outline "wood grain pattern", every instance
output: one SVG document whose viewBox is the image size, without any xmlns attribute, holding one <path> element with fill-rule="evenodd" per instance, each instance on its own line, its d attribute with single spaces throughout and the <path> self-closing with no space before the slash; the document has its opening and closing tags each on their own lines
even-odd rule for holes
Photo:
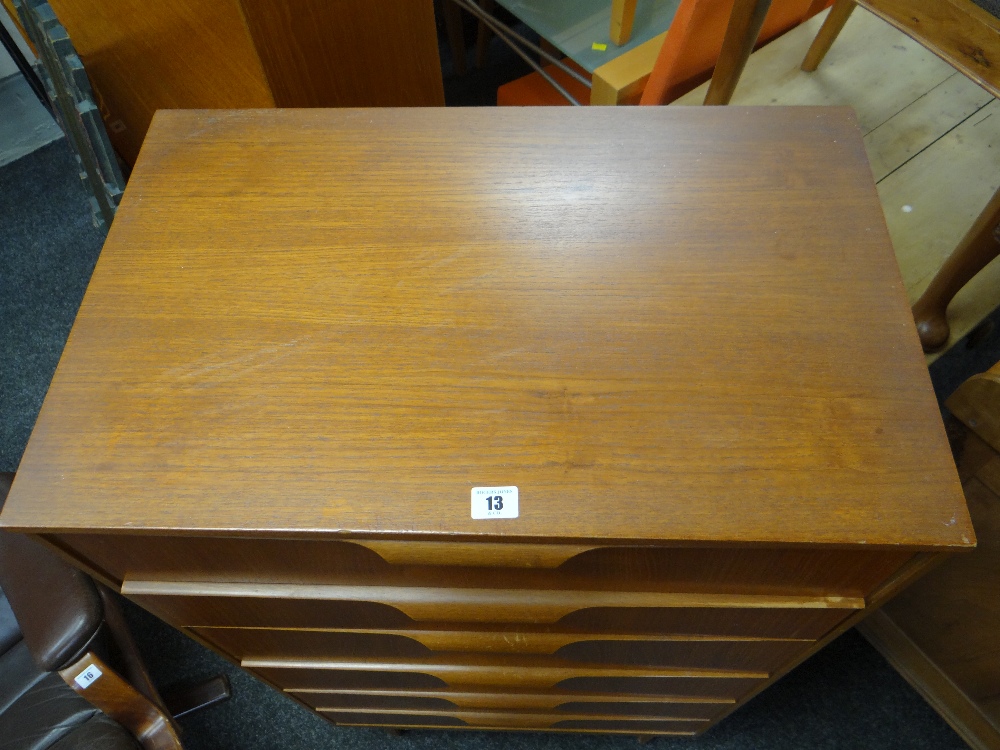
<svg viewBox="0 0 1000 750">
<path fill-rule="evenodd" d="M 373 551 L 389 564 L 429 565 L 503 567 L 554 568 L 560 566 L 571 558 L 595 548 L 589 545 L 525 544 L 512 545 L 499 543 L 430 542 L 391 540 L 366 540 L 354 541 Z"/>
<path fill-rule="evenodd" d="M 1000 20 L 970 0 L 838 0 L 813 43 L 801 68 L 806 71 L 814 71 L 844 26 L 855 5 L 860 5 L 917 41 L 995 96 L 1000 96 L 1000 73 L 997 68 L 997 51 L 1000 44 Z"/>
<path fill-rule="evenodd" d="M 590 640 L 581 639 L 549 647 L 520 648 L 505 643 L 502 637 L 486 643 L 462 641 L 457 638 L 432 640 L 429 644 L 409 635 L 372 632 L 337 632 L 318 630 L 285 630 L 230 628 L 199 629 L 194 631 L 217 648 L 242 660 L 278 657 L 325 659 L 346 656 L 380 658 L 396 656 L 403 658 L 437 658 L 443 661 L 468 653 L 492 654 L 495 664 L 507 666 L 523 664 L 535 665 L 571 663 L 675 667 L 689 667 L 768 672 L 778 668 L 810 645 L 795 641 L 730 640 L 666 640 L 642 639 L 620 640 L 613 637 Z M 517 643 L 519 632 L 506 632 L 510 642 Z"/>
<path fill-rule="evenodd" d="M 278 107 L 444 106 L 444 95 L 432 0 L 403 0 L 395 2 L 369 2 L 365 0 L 339 0 L 333 3 L 320 0 L 240 0 L 247 27 L 254 42 Z"/>
<path fill-rule="evenodd" d="M 445 659 L 436 656 L 401 658 L 342 657 L 333 659 L 271 658 L 250 658 L 241 660 L 242 666 L 254 670 L 280 669 L 415 674 L 433 677 L 452 687 L 478 686 L 513 687 L 524 689 L 551 688 L 565 681 L 576 679 L 606 680 L 611 679 L 646 679 L 671 678 L 687 682 L 697 682 L 704 679 L 719 680 L 754 680 L 761 683 L 769 676 L 767 672 L 732 669 L 653 667 L 639 665 L 613 666 L 598 664 L 556 663 L 544 657 L 521 656 L 516 662 L 499 663 L 491 655 L 457 654 Z"/>
<path fill-rule="evenodd" d="M 912 37 L 995 95 L 1000 95 L 1000 20 L 969 0 L 861 0 L 861 5 Z"/>
<path fill-rule="evenodd" d="M 9 528 L 314 530 L 587 540 L 597 538 L 847 544 L 970 545 L 972 536 L 926 374 L 909 327 L 903 293 L 852 117 L 839 110 L 594 110 L 582 111 L 446 111 L 173 112 L 160 114 L 105 248 L 3 514 Z M 517 520 L 483 523 L 469 519 L 469 487 L 501 483 L 522 487 L 524 511 Z"/>
<path fill-rule="evenodd" d="M 722 701 L 731 705 L 751 689 L 762 684 L 758 677 L 738 677 L 632 676 L 628 677 L 593 675 L 564 679 L 553 686 L 515 689 L 507 684 L 502 692 L 513 696 L 522 694 L 552 696 L 560 702 L 571 700 L 571 696 L 580 696 L 583 701 L 589 696 L 602 696 L 606 699 L 641 700 L 648 696 L 650 700 L 669 700 Z M 490 701 L 499 691 L 492 685 L 463 685 L 460 690 L 452 690 L 442 678 L 416 671 L 329 669 L 308 661 L 303 667 L 281 663 L 275 666 L 255 666 L 252 671 L 289 693 L 351 690 L 368 694 L 374 691 L 427 695 L 458 692 L 472 700 L 477 696 Z"/>
<path fill-rule="evenodd" d="M 353 629 L 312 627 L 308 628 L 254 628 L 246 625 L 227 627 L 192 627 L 210 642 L 217 636 L 224 639 L 233 630 L 245 635 L 261 632 L 269 634 L 331 634 L 389 636 L 411 639 L 431 651 L 462 651 L 547 654 L 561 652 L 564 647 L 583 642 L 609 641 L 624 644 L 634 641 L 638 644 L 670 643 L 682 648 L 692 645 L 696 651 L 699 644 L 747 644 L 752 648 L 754 644 L 783 644 L 797 649 L 810 642 L 804 639 L 783 639 L 748 636 L 711 636 L 663 633 L 628 633 L 604 632 L 582 633 L 551 632 L 522 628 L 503 628 L 502 624 L 491 624 L 480 629 L 415 628 L 394 630 L 381 628 Z"/>
<path fill-rule="evenodd" d="M 777 548 L 616 546 L 588 549 L 553 569 L 505 568 L 501 577 L 493 567 L 459 565 L 391 565 L 354 540 L 136 536 L 93 534 L 65 534 L 49 539 L 87 559 L 98 560 L 119 587 L 125 579 L 174 583 L 202 581 L 208 583 L 283 583 L 528 589 L 545 590 L 655 591 L 671 593 L 779 595 L 812 598 L 829 596 L 864 597 L 913 555 L 911 551 Z M 512 558 L 522 557 L 519 543 L 507 542 Z M 458 563 L 472 555 L 463 549 L 454 562 Z M 528 555 L 536 547 L 528 543 Z"/>
<path fill-rule="evenodd" d="M 1000 105 L 991 95 L 932 52 L 864 9 L 854 14 L 824 62 L 815 73 L 804 73 L 798 68 L 825 15 L 820 15 L 752 54 L 732 103 L 742 105 L 851 105 L 865 131 L 865 141 L 895 251 L 911 303 L 916 301 L 1000 185 L 1000 152 L 993 146 L 1000 138 Z M 950 306 L 951 346 L 959 341 L 1000 304 L 1000 262 L 993 262 L 961 291 Z M 701 86 L 677 102 L 700 105 L 706 91 Z M 940 353 L 925 356 L 929 365 Z"/>
<path fill-rule="evenodd" d="M 262 3 L 255 0 L 165 0 L 151 4 L 138 0 L 54 0 L 50 3 L 68 32 L 86 68 L 113 144 L 126 161 L 133 164 L 155 111 L 162 109 L 352 106 L 443 106 L 444 100 L 432 0 L 369 3 L 364 0 L 340 0 L 335 3 L 289 0 Z"/>
<path fill-rule="evenodd" d="M 515 589 L 484 589 L 461 587 L 424 588 L 417 586 L 369 586 L 282 584 L 248 584 L 129 581 L 122 586 L 122 593 L 128 596 L 246 596 L 276 599 L 309 599 L 329 601 L 373 602 L 397 609 L 416 621 L 518 623 L 553 623 L 577 610 L 598 607 L 623 607 L 656 608 L 668 607 L 832 609 L 848 610 L 864 608 L 864 598 L 837 596 L 768 596 L 748 594 L 721 594 L 690 592 L 620 592 Z"/>
<path fill-rule="evenodd" d="M 274 600 L 263 597 L 165 596 L 138 595 L 132 592 L 130 598 L 167 621 L 186 627 L 334 628 L 405 633 L 416 631 L 428 634 L 460 631 L 491 636 L 497 632 L 496 624 L 448 623 L 418 624 L 398 610 L 376 603 L 285 599 L 276 607 Z M 739 637 L 814 640 L 827 632 L 851 611 L 836 609 L 814 609 L 642 608 L 609 607 L 578 610 L 549 625 L 536 625 L 530 631 L 538 636 L 616 633 L 622 635 L 670 637 L 674 636 Z"/>
<path fill-rule="evenodd" d="M 275 102 L 251 38 L 245 26 L 239 0 L 166 0 L 154 3 L 137 0 L 51 0 L 51 6 L 66 29 L 85 66 L 112 143 L 126 161 L 134 163 L 152 118 L 158 109 L 181 108 L 231 108 L 273 107 Z"/>
</svg>

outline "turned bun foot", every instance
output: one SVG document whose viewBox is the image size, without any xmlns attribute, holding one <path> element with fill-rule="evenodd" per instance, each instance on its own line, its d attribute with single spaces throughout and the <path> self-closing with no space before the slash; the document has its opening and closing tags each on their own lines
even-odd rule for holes
<svg viewBox="0 0 1000 750">
<path fill-rule="evenodd" d="M 933 352 L 945 346 L 949 340 L 950 330 L 945 314 L 936 313 L 922 313 L 915 309 L 914 317 L 920 341 L 924 351 L 928 353 Z"/>
</svg>

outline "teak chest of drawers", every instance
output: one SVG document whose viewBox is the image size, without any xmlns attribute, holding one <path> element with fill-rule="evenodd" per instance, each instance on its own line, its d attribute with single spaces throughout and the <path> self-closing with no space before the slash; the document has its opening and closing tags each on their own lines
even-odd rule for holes
<svg viewBox="0 0 1000 750">
<path fill-rule="evenodd" d="M 699 734 L 850 625 L 948 552 L 975 544 L 853 115 L 845 109 L 641 108 L 531 109 L 159 112 L 150 130 L 2 515 L 2 525 L 36 535 L 139 603 L 338 724 L 599 731 L 657 734 Z M 473 488 L 482 488 L 507 511 L 474 519 Z"/>
</svg>

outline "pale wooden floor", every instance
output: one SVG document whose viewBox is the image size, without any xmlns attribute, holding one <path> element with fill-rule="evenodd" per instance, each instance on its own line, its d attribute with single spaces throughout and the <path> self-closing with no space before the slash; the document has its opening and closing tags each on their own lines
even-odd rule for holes
<svg viewBox="0 0 1000 750">
<path fill-rule="evenodd" d="M 889 229 L 911 303 L 916 300 L 1000 184 L 1000 102 L 917 43 L 862 9 L 857 9 L 817 72 L 804 74 L 798 67 L 826 14 L 814 18 L 752 55 L 731 104 L 741 105 L 852 105 L 857 112 Z M 985 269 L 954 300 L 948 310 L 953 335 L 948 346 L 959 340 L 1000 304 L 1000 258 Z M 679 106 L 701 104 L 707 84 L 675 102 Z M 927 356 L 929 363 L 941 354 Z"/>
</svg>

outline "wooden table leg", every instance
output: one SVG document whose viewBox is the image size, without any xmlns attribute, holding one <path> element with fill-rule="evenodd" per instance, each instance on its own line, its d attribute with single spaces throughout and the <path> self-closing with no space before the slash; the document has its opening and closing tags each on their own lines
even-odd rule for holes
<svg viewBox="0 0 1000 750">
<path fill-rule="evenodd" d="M 748 59 L 759 37 L 771 0 L 735 0 L 734 5 L 724 39 L 722 49 L 703 105 L 724 105 L 729 103 Z"/>
<path fill-rule="evenodd" d="M 813 41 L 800 67 L 804 72 L 814 72 L 821 62 L 843 28 L 856 6 L 855 0 L 836 0 L 822 26 Z"/>
<path fill-rule="evenodd" d="M 950 332 L 946 317 L 946 309 L 952 299 L 979 271 L 1000 254 L 1000 189 L 991 199 L 972 227 L 945 262 L 923 294 L 913 306 L 913 314 L 924 350 L 932 351 L 946 345 Z"/>
</svg>

